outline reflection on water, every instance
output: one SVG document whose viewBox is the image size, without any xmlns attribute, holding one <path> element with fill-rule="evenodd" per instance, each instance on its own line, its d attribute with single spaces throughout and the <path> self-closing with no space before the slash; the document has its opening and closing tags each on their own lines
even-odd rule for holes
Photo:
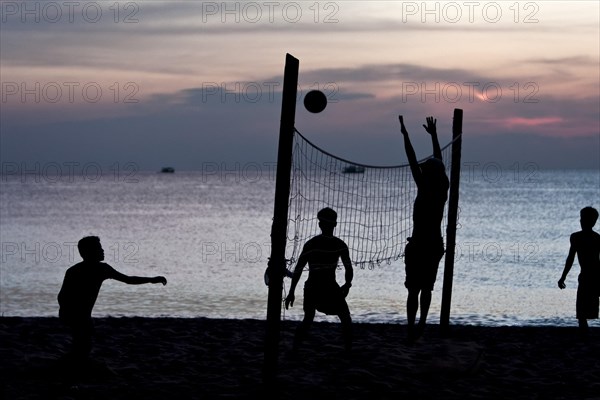
<svg viewBox="0 0 600 400">
<path fill-rule="evenodd" d="M 95 310 L 95 316 L 163 316 L 265 319 L 267 291 L 262 278 L 268 257 L 273 204 L 274 182 L 269 175 L 259 179 L 228 179 L 222 176 L 178 172 L 174 174 L 138 173 L 136 182 L 117 180 L 109 176 L 98 181 L 75 180 L 67 182 L 22 180 L 4 177 L 0 182 L 0 237 L 2 244 L 0 283 L 0 310 L 3 315 L 42 316 L 56 315 L 58 307 L 56 299 L 65 270 L 80 259 L 74 246 L 81 237 L 92 234 L 100 236 L 106 253 L 106 261 L 122 272 L 132 275 L 165 275 L 169 281 L 167 286 L 148 285 L 134 286 L 108 281 L 103 285 Z M 579 230 L 579 209 L 588 205 L 599 207 L 600 179 L 598 171 L 536 171 L 516 180 L 512 174 L 496 180 L 479 174 L 464 175 L 461 183 L 460 220 L 452 304 L 452 321 L 457 323 L 495 325 L 575 325 L 574 314 L 578 267 L 574 267 L 566 282 L 568 289 L 561 291 L 556 287 L 568 250 L 570 233 Z M 370 270 L 357 270 L 348 301 L 355 321 L 405 323 L 404 264 L 397 262 Z M 443 268 L 442 262 L 429 316 L 432 323 L 439 321 Z M 299 295 L 296 307 L 286 311 L 283 318 L 296 320 L 302 317 L 301 300 Z M 321 316 L 322 321 L 336 318 Z"/>
</svg>

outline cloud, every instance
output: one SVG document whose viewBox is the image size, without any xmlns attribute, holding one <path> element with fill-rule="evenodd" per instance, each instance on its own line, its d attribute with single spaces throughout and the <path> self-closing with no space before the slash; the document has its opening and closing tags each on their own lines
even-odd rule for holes
<svg viewBox="0 0 600 400">
<path fill-rule="evenodd" d="M 510 127 L 518 126 L 522 126 L 526 127 L 556 124 L 564 122 L 564 119 L 560 117 L 552 117 L 534 118 L 513 117 L 506 119 L 506 125 Z"/>
<path fill-rule="evenodd" d="M 135 162 L 142 169 L 154 170 L 169 164 L 179 169 L 201 169 L 204 162 L 232 163 L 239 162 L 271 162 L 276 159 L 281 101 L 281 90 L 275 90 L 257 97 L 249 92 L 228 92 L 219 87 L 196 87 L 173 93 L 154 96 L 138 104 L 134 115 L 118 116 L 106 109 L 102 117 L 77 120 L 68 117 L 62 122 L 47 123 L 42 120 L 23 121 L 31 112 L 24 114 L 4 112 L 0 125 L 0 156 L 3 162 L 96 162 L 109 166 L 113 163 Z M 419 158 L 430 154 L 431 146 L 421 127 L 426 115 L 438 117 L 438 129 L 443 145 L 450 140 L 452 108 L 464 108 L 464 160 L 481 162 L 492 161 L 509 165 L 516 162 L 534 162 L 541 167 L 564 168 L 595 168 L 600 164 L 597 108 L 592 101 L 547 99 L 526 109 L 520 104 L 509 101 L 494 103 L 479 102 L 456 104 L 440 102 L 403 101 L 402 96 L 375 97 L 365 93 L 340 90 L 337 101 L 332 101 L 321 114 L 312 114 L 304 110 L 299 93 L 296 120 L 297 128 L 317 145 L 341 157 L 372 165 L 396 165 L 405 161 L 397 119 L 397 114 L 403 114 Z"/>
<path fill-rule="evenodd" d="M 397 115 L 404 114 L 420 156 L 431 150 L 427 136 L 420 135 L 425 116 L 436 115 L 443 141 L 449 140 L 453 107 L 465 110 L 466 156 L 494 157 L 494 148 L 507 149 L 499 157 L 510 162 L 523 147 L 523 154 L 544 153 L 543 160 L 566 166 L 592 165 L 597 152 L 599 94 L 597 73 L 597 49 L 585 49 L 586 41 L 576 41 L 582 29 L 589 35 L 589 25 L 556 19 L 537 24 L 478 24 L 422 23 L 418 16 L 405 23 L 390 2 L 339 2 L 335 23 L 315 23 L 309 7 L 317 3 L 303 2 L 303 19 L 294 23 L 280 15 L 271 22 L 268 18 L 253 23 L 235 15 L 203 14 L 205 5 L 223 6 L 222 2 L 138 3 L 95 2 L 104 8 L 101 22 L 91 23 L 80 16 L 73 21 L 23 23 L 19 16 L 2 23 L 2 81 L 58 81 L 99 81 L 110 98 L 112 84 L 134 81 L 140 87 L 137 105 L 105 102 L 94 104 L 29 104 L 18 95 L 3 104 L 0 154 L 4 160 L 134 159 L 153 169 L 176 160 L 182 168 L 195 168 L 204 160 L 274 160 L 279 126 L 282 75 L 279 57 L 287 51 L 302 57 L 296 120 L 297 127 L 316 143 L 343 157 L 370 164 L 395 164 L 402 155 Z M 328 96 L 328 107 L 320 115 L 305 112 L 301 98 L 308 90 L 318 88 Z M 576 45 L 547 54 L 543 44 L 557 38 Z M 575 150 L 564 157 L 554 157 L 568 143 Z M 118 23 L 114 23 L 114 6 L 119 7 Z M 128 16 L 138 22 L 124 23 Z M 250 7 L 239 1 L 235 7 Z M 518 142 L 520 147 L 509 151 Z"/>
<path fill-rule="evenodd" d="M 43 32 L 55 35 L 93 32 L 97 34 L 115 35 L 125 32 L 140 36 L 159 35 L 187 36 L 208 35 L 224 35 L 278 33 L 294 34 L 303 33 L 357 33 L 401 31 L 461 32 L 524 32 L 545 29 L 556 29 L 556 25 L 541 27 L 537 24 L 515 23 L 508 14 L 493 23 L 481 15 L 469 19 L 467 9 L 461 10 L 466 14 L 457 19 L 452 18 L 440 9 L 437 13 L 425 12 L 425 8 L 416 14 L 408 14 L 401 3 L 371 1 L 369 5 L 350 1 L 317 3 L 301 2 L 205 2 L 190 1 L 168 2 L 154 1 L 115 3 L 91 2 L 39 2 L 27 4 L 12 2 L 2 2 L 2 19 L 3 29 L 6 33 L 17 32 L 26 33 Z M 505 8 L 504 13 L 511 13 Z"/>
<path fill-rule="evenodd" d="M 581 55 L 579 56 L 564 57 L 552 58 L 539 58 L 526 60 L 526 62 L 535 64 L 554 65 L 576 66 L 580 66 L 584 65 L 598 67 L 598 60 L 586 55 Z"/>
</svg>

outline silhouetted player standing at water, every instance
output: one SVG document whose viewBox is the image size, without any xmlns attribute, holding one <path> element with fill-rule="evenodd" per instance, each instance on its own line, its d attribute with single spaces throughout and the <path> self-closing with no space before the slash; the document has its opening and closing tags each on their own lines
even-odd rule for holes
<svg viewBox="0 0 600 400">
<path fill-rule="evenodd" d="M 83 261 L 71 267 L 66 271 L 64 279 L 58 298 L 60 308 L 59 317 L 72 331 L 72 351 L 71 356 L 77 361 L 87 360 L 92 347 L 93 325 L 91 314 L 103 281 L 107 279 L 114 279 L 129 284 L 161 283 L 166 286 L 166 278 L 161 276 L 151 277 L 141 277 L 124 275 L 102 261 L 104 260 L 104 252 L 98 237 L 90 236 L 81 239 L 78 243 L 78 249 Z"/>
<path fill-rule="evenodd" d="M 420 164 L 418 162 L 402 117 L 399 116 L 406 154 L 410 165 L 412 175 L 417 187 L 417 195 L 414 202 L 413 215 L 413 230 L 406 246 L 404 256 L 405 260 L 406 278 L 405 285 L 408 290 L 407 307 L 408 331 L 408 337 L 410 341 L 417 339 L 424 331 L 439 263 L 444 253 L 444 245 L 441 230 L 441 224 L 445 204 L 448 195 L 449 181 L 446 175 L 436 129 L 436 121 L 432 116 L 426 119 L 427 125 L 422 125 L 431 136 L 433 148 L 433 157 Z M 416 315 L 419 307 L 419 294 L 421 310 L 418 326 L 415 330 Z"/>
<path fill-rule="evenodd" d="M 326 314 L 339 316 L 341 322 L 346 350 L 350 350 L 352 345 L 351 318 L 349 309 L 345 299 L 349 291 L 353 277 L 353 271 L 348 248 L 345 242 L 333 235 L 334 229 L 337 224 L 337 214 L 332 208 L 324 208 L 318 212 L 317 216 L 322 233 L 307 241 L 299 258 L 292 277 L 292 281 L 289 294 L 285 300 L 285 307 L 293 306 L 295 298 L 294 292 L 303 270 L 307 263 L 309 267 L 309 275 L 304 288 L 304 317 L 296 332 L 294 340 L 294 351 L 306 335 L 313 321 L 317 310 Z M 336 272 L 337 264 L 340 257 L 345 269 L 345 283 L 341 288 L 336 281 Z"/>
<path fill-rule="evenodd" d="M 600 279 L 600 235 L 592 229 L 598 218 L 599 214 L 597 210 L 591 207 L 585 207 L 580 212 L 580 222 L 582 230 L 574 233 L 570 237 L 570 247 L 563 272 L 558 284 L 559 288 L 562 289 L 566 288 L 565 280 L 574 262 L 576 254 L 581 270 L 578 279 L 578 286 L 576 304 L 576 314 L 581 332 L 585 336 L 588 332 L 588 326 L 587 319 L 597 319 L 599 315 Z"/>
</svg>

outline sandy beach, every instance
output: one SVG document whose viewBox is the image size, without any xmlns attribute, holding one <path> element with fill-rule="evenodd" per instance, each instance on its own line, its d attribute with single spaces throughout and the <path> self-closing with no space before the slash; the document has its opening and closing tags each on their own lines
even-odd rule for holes
<svg viewBox="0 0 600 400">
<path fill-rule="evenodd" d="M 438 326 L 429 326 L 424 336 L 415 345 L 405 343 L 405 326 L 390 324 L 354 324 L 355 346 L 350 356 L 343 351 L 339 324 L 321 322 L 314 325 L 309 339 L 295 356 L 290 350 L 296 322 L 283 321 L 278 374 L 275 385 L 265 386 L 262 380 L 263 353 L 265 321 L 256 320 L 113 318 L 95 318 L 96 338 L 92 363 L 74 371 L 66 367 L 61 357 L 70 344 L 68 334 L 57 318 L 32 318 L 2 317 L 0 321 L 0 357 L 3 399 L 203 399 L 224 398 L 337 399 L 430 399 L 498 398 L 523 399 L 600 399 L 600 331 L 592 327 L 588 341 L 580 339 L 577 328 L 453 326 L 449 336 L 441 336 Z"/>
</svg>

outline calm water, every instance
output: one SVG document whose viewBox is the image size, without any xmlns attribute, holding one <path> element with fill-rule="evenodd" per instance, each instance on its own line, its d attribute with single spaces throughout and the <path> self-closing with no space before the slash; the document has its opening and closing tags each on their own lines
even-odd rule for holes
<svg viewBox="0 0 600 400">
<path fill-rule="evenodd" d="M 156 285 L 129 286 L 115 281 L 105 281 L 94 312 L 96 316 L 163 316 L 243 318 L 265 319 L 267 292 L 263 280 L 269 249 L 273 203 L 274 181 L 269 171 L 252 167 L 235 172 L 221 173 L 179 172 L 172 174 L 104 171 L 100 179 L 97 174 L 55 176 L 48 174 L 2 176 L 0 184 L 0 239 L 1 243 L 0 310 L 4 316 L 57 316 L 57 296 L 65 270 L 80 260 L 75 245 L 82 236 L 93 234 L 101 237 L 108 264 L 129 275 L 165 275 L 169 281 L 168 286 Z M 454 323 L 494 325 L 575 325 L 574 313 L 578 266 L 574 266 L 563 292 L 556 287 L 568 250 L 570 233 L 579 230 L 579 209 L 588 205 L 600 208 L 600 173 L 596 171 L 541 171 L 531 168 L 503 169 L 493 166 L 486 169 L 463 171 L 460 200 L 460 220 L 451 317 Z M 355 321 L 405 323 L 404 267 L 401 261 L 371 269 L 357 269 L 348 301 Z M 439 321 L 443 268 L 439 272 L 430 317 L 431 322 Z M 296 307 L 286 312 L 284 318 L 300 320 L 302 313 L 300 300 Z M 320 316 L 321 320 L 336 318 Z"/>
</svg>

